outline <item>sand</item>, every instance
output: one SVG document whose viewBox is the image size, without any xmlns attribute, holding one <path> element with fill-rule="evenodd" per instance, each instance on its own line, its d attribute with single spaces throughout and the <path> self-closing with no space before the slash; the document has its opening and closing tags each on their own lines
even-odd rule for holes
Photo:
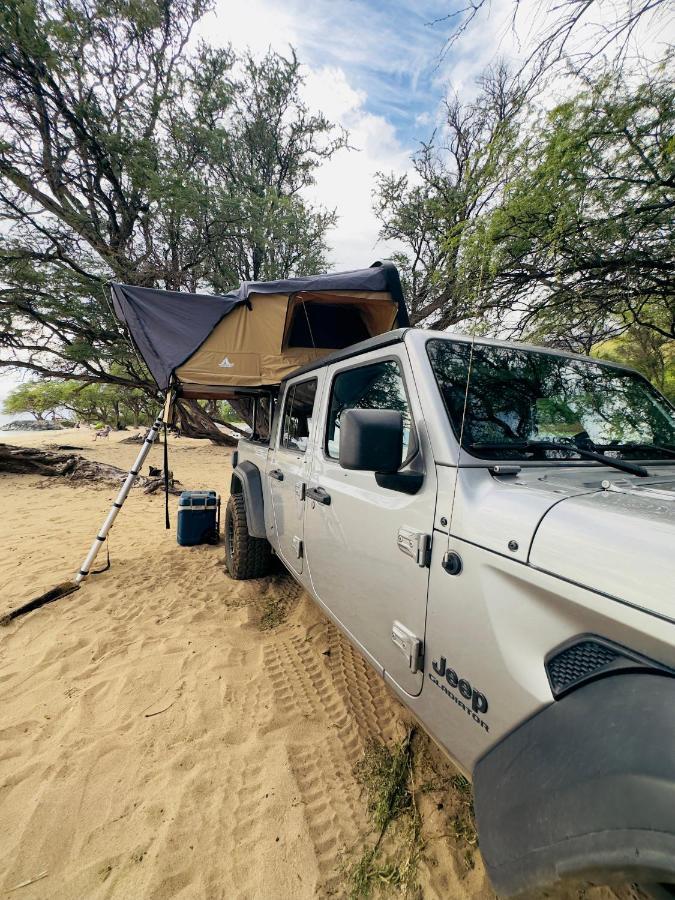
<svg viewBox="0 0 675 900">
<path fill-rule="evenodd" d="M 111 570 L 91 578 L 81 591 L 0 630 L 0 897 L 17 898 L 299 898 L 349 895 L 348 870 L 374 840 L 374 829 L 355 770 L 371 738 L 392 744 L 404 736 L 411 720 L 383 684 L 289 577 L 281 573 L 253 582 L 234 582 L 224 573 L 222 546 L 177 547 L 174 531 L 164 531 L 163 500 L 134 490 L 111 535 Z M 60 479 L 1 474 L 0 569 L 0 613 L 74 574 L 116 491 L 70 484 Z M 418 744 L 440 787 L 418 797 L 425 840 L 417 876 L 420 897 L 494 898 L 479 855 L 453 833 L 455 802 L 449 782 L 454 770 L 423 737 Z M 171 467 L 186 488 L 215 488 L 226 498 L 229 490 L 230 452 L 204 442 L 170 439 Z M 0 440 L 34 446 L 61 443 L 83 446 L 83 455 L 128 468 L 139 448 L 119 443 L 121 433 L 94 444 L 89 431 L 7 435 Z M 610 898 L 608 889 L 550 892 L 549 897 Z M 149 462 L 161 466 L 161 449 L 154 447 Z M 270 629 L 280 610 L 286 619 Z M 177 502 L 171 497 L 173 522 Z"/>
</svg>

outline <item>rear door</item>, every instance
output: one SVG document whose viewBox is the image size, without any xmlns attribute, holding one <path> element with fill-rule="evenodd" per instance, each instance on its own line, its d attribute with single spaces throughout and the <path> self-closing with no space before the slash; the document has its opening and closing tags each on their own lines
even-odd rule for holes
<svg viewBox="0 0 675 900">
<path fill-rule="evenodd" d="M 303 528 L 304 522 L 305 492 L 311 464 L 312 436 L 315 425 L 315 410 L 318 398 L 319 379 L 317 376 L 289 383 L 285 392 L 276 432 L 273 436 L 273 448 L 267 472 L 278 543 L 278 551 L 284 563 L 298 575 L 303 572 L 304 542 Z"/>
<path fill-rule="evenodd" d="M 419 654 L 423 652 L 429 571 L 423 547 L 431 539 L 436 493 L 436 477 L 421 411 L 405 348 L 395 348 L 385 356 L 372 354 L 355 365 L 353 359 L 328 367 L 324 390 L 328 396 L 316 443 L 305 513 L 306 556 L 313 591 L 385 674 L 411 696 L 422 690 L 423 674 Z M 339 464 L 340 418 L 346 408 L 393 409 L 402 412 L 406 424 L 402 468 L 409 466 L 413 457 L 425 467 L 425 479 L 416 495 L 378 486 L 374 473 L 342 469 Z M 411 661 L 410 650 L 418 640 L 418 661 Z"/>
</svg>

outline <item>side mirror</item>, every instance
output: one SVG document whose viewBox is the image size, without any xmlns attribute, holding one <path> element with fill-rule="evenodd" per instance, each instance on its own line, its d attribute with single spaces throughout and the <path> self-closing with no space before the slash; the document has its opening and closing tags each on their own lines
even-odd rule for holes
<svg viewBox="0 0 675 900">
<path fill-rule="evenodd" d="M 339 464 L 345 469 L 369 471 L 390 474 L 397 472 L 401 464 L 403 443 L 403 418 L 401 412 L 379 409 L 352 409 L 342 412 L 340 426 Z"/>
</svg>

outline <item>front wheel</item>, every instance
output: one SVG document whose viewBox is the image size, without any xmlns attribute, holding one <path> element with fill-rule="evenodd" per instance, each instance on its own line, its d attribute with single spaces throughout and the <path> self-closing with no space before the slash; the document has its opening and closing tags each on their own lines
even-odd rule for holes
<svg viewBox="0 0 675 900">
<path fill-rule="evenodd" d="M 232 494 L 229 498 L 226 509 L 225 520 L 225 534 L 226 568 L 231 577 L 238 580 L 250 579 L 263 577 L 269 573 L 271 565 L 271 547 L 267 540 L 253 537 L 249 534 L 247 522 L 244 498 L 242 494 Z"/>
</svg>

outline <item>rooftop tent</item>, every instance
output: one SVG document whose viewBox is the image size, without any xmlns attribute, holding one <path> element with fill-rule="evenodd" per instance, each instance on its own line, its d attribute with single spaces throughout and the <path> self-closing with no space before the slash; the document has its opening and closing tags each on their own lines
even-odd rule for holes
<svg viewBox="0 0 675 900">
<path fill-rule="evenodd" d="M 118 318 L 125 323 L 136 346 L 162 391 L 174 388 L 180 396 L 192 398 L 232 397 L 239 388 L 255 388 L 275 384 L 299 367 L 353 343 L 409 324 L 397 269 L 390 263 L 377 263 L 367 269 L 335 274 L 300 277 L 271 282 L 243 282 L 239 289 L 222 296 L 167 291 L 116 284 L 112 284 L 113 308 Z"/>
</svg>

